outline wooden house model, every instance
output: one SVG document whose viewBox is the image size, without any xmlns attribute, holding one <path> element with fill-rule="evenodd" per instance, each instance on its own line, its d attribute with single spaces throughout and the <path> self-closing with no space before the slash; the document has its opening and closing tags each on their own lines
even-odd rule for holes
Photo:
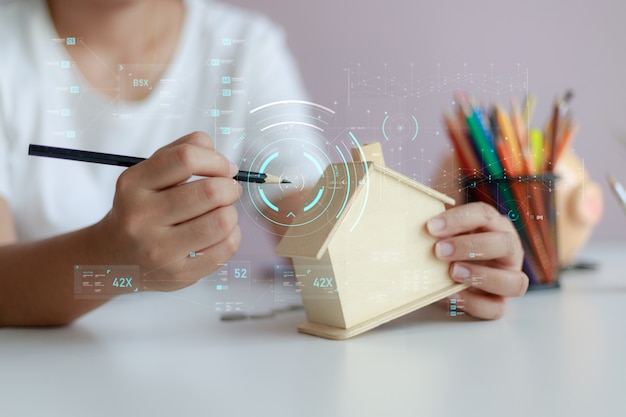
<svg viewBox="0 0 626 417">
<path fill-rule="evenodd" d="M 427 233 L 425 226 L 427 220 L 446 209 L 444 204 L 454 205 L 453 199 L 385 167 L 379 143 L 372 143 L 353 151 L 353 163 L 329 164 L 313 191 L 317 200 L 315 206 L 298 214 L 298 227 L 290 227 L 276 249 L 276 254 L 292 258 L 307 318 L 297 329 L 301 332 L 333 339 L 346 339 L 462 290 L 466 285 L 456 283 L 449 278 L 449 263 L 435 258 L 433 246 L 436 240 Z"/>
</svg>

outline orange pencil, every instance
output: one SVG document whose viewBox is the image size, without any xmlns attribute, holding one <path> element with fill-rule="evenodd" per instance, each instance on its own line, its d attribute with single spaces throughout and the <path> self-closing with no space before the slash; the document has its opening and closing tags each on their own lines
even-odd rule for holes
<svg viewBox="0 0 626 417">
<path fill-rule="evenodd" d="M 530 155 L 528 136 L 528 130 L 523 118 L 520 108 L 519 104 L 515 98 L 511 98 L 511 107 L 512 113 L 511 117 L 512 127 L 513 131 L 517 138 L 519 143 L 523 158 L 527 160 L 527 168 L 529 165 L 529 153 Z"/>
<path fill-rule="evenodd" d="M 516 175 L 516 172 L 513 155 L 511 154 L 511 150 L 507 143 L 506 139 L 501 136 L 501 134 L 497 134 L 495 138 L 495 148 L 498 155 L 501 163 L 508 177 Z"/>
<path fill-rule="evenodd" d="M 509 153 L 512 157 L 511 165 L 513 170 L 511 172 L 512 175 L 523 175 L 528 170 L 526 158 L 524 158 L 519 140 L 515 133 L 508 114 L 500 107 L 496 105 L 495 110 L 496 118 L 501 134 L 509 149 Z"/>
</svg>

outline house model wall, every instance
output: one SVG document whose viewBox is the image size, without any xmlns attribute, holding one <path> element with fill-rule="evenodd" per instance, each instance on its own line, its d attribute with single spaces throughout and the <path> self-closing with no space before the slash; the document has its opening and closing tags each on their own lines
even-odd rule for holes
<svg viewBox="0 0 626 417">
<path fill-rule="evenodd" d="M 350 337 L 459 291 L 466 286 L 453 282 L 448 275 L 449 264 L 437 259 L 432 251 L 435 241 L 425 230 L 425 221 L 446 209 L 444 204 L 455 204 L 452 199 L 390 169 L 384 167 L 378 144 L 372 144 L 366 149 L 379 163 L 358 161 L 353 163 L 333 164 L 326 169 L 312 193 L 320 196 L 316 204 L 320 209 L 299 213 L 299 228 L 290 228 L 278 246 L 275 253 L 292 258 L 308 321 L 298 327 L 299 331 L 333 339 L 342 339 Z M 360 149 L 356 154 L 357 158 L 362 153 Z"/>
</svg>

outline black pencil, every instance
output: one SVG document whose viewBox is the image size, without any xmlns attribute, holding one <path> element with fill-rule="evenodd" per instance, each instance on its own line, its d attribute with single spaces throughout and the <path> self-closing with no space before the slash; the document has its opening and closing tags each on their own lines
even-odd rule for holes
<svg viewBox="0 0 626 417">
<path fill-rule="evenodd" d="M 70 160 L 88 162 L 126 167 L 130 167 L 145 160 L 145 158 L 79 150 L 46 146 L 30 144 L 28 154 L 34 156 L 39 156 Z M 274 175 L 250 171 L 240 171 L 232 178 L 238 181 L 269 184 L 290 183 L 290 181 L 282 179 Z"/>
</svg>

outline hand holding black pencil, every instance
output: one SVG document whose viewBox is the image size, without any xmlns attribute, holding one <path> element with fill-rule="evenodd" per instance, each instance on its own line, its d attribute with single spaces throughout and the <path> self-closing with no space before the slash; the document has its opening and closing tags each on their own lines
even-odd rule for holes
<svg viewBox="0 0 626 417">
<path fill-rule="evenodd" d="M 53 158 L 112 165 L 126 167 L 130 167 L 139 163 L 145 160 L 144 158 L 88 151 L 46 146 L 30 144 L 28 154 L 34 156 L 40 156 Z M 276 176 L 269 174 L 250 171 L 240 171 L 232 178 L 238 181 L 265 184 L 269 184 L 290 183 L 290 181 L 282 179 Z"/>
</svg>

